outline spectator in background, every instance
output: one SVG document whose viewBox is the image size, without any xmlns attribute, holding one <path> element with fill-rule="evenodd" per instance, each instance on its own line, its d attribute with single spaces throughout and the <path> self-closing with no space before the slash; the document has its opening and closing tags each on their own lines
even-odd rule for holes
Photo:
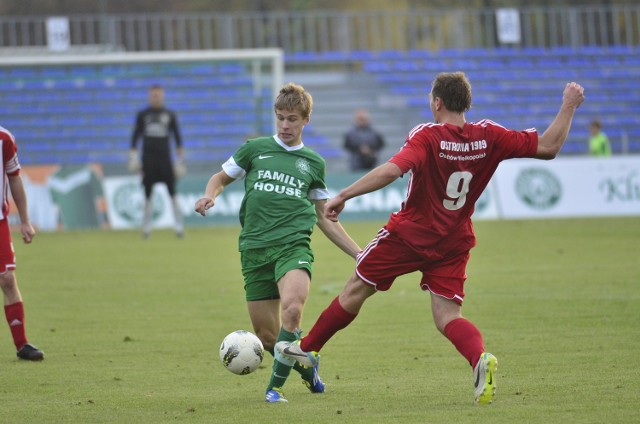
<svg viewBox="0 0 640 424">
<path fill-rule="evenodd" d="M 350 154 L 350 165 L 352 171 L 370 170 L 377 165 L 379 151 L 383 149 L 385 145 L 383 137 L 371 127 L 368 110 L 360 109 L 356 111 L 354 119 L 355 125 L 345 136 L 344 143 L 344 147 Z"/>
<path fill-rule="evenodd" d="M 601 122 L 597 120 L 593 120 L 589 125 L 589 131 L 591 135 L 589 139 L 589 151 L 592 156 L 598 156 L 607 157 L 612 155 L 611 148 L 609 140 L 606 134 L 601 130 L 602 126 Z"/>
<path fill-rule="evenodd" d="M 0 180 L 0 195 L 2 202 L 0 208 L 0 285 L 3 293 L 5 314 L 17 352 L 17 358 L 34 361 L 44 359 L 44 353 L 36 347 L 28 343 L 25 328 L 25 316 L 22 298 L 17 283 L 15 273 L 16 263 L 8 220 L 9 204 L 7 195 L 10 190 L 20 218 L 20 230 L 24 243 L 30 244 L 36 232 L 30 222 L 27 205 L 27 198 L 20 172 L 20 166 L 17 155 L 17 147 L 12 134 L 0 126 L 0 157 L 3 171 Z"/>
<path fill-rule="evenodd" d="M 159 85 L 152 85 L 149 90 L 149 106 L 138 112 L 132 137 L 129 159 L 129 171 L 134 172 L 139 172 L 141 168 L 145 193 L 145 201 L 143 217 L 143 238 L 147 238 L 151 232 L 152 208 L 151 196 L 154 184 L 159 183 L 165 184 L 172 199 L 176 235 L 180 238 L 184 237 L 184 228 L 182 215 L 177 200 L 175 187 L 176 179 L 181 177 L 187 172 L 184 163 L 184 151 L 178 125 L 176 114 L 164 106 L 164 89 Z M 170 140 L 171 132 L 174 137 L 176 145 L 177 161 L 174 168 L 171 155 Z M 143 137 L 142 156 L 141 167 L 138 155 L 137 144 L 139 137 Z"/>
</svg>

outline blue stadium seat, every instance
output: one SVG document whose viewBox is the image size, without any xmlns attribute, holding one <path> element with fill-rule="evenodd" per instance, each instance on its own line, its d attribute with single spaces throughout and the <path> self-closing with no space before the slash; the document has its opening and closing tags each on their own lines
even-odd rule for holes
<svg viewBox="0 0 640 424">
<path fill-rule="evenodd" d="M 297 52 L 289 53 L 285 55 L 285 62 L 290 63 L 314 63 L 318 61 L 319 57 L 318 53 L 310 51 L 301 51 Z"/>
<path fill-rule="evenodd" d="M 350 60 L 355 61 L 364 61 L 372 59 L 374 55 L 373 52 L 369 51 L 356 50 L 354 51 L 349 52 L 349 56 Z"/>
<path fill-rule="evenodd" d="M 66 76 L 67 73 L 66 68 L 62 67 L 46 66 L 41 68 L 40 67 L 39 73 L 41 78 L 60 78 Z"/>
<path fill-rule="evenodd" d="M 38 72 L 37 68 L 33 67 L 22 66 L 18 66 L 16 67 L 11 69 L 10 73 L 11 77 L 28 78 L 38 77 Z"/>
<path fill-rule="evenodd" d="M 538 58 L 545 57 L 549 55 L 549 50 L 544 47 L 523 47 L 521 48 L 512 50 L 511 53 L 512 56 L 524 56 L 532 58 Z"/>
<path fill-rule="evenodd" d="M 405 53 L 397 50 L 384 50 L 377 52 L 374 57 L 378 60 L 387 60 L 391 59 L 395 60 L 398 59 L 402 59 L 405 57 Z"/>
<path fill-rule="evenodd" d="M 363 68 L 367 72 L 376 72 L 374 73 L 383 72 L 388 72 L 392 70 L 393 66 L 393 62 L 379 61 L 372 61 L 364 63 Z"/>
<path fill-rule="evenodd" d="M 537 59 L 537 66 L 541 68 L 548 69 L 556 69 L 564 67 L 564 61 L 562 58 L 553 56 L 543 56 Z"/>
<path fill-rule="evenodd" d="M 628 45 L 610 45 L 605 48 L 608 54 L 621 55 L 635 55 L 638 53 L 637 49 L 632 46 Z"/>
<path fill-rule="evenodd" d="M 399 60 L 391 63 L 392 71 L 407 72 L 413 72 L 421 70 L 421 64 L 411 61 L 403 60 Z"/>
<path fill-rule="evenodd" d="M 454 70 L 466 71 L 478 69 L 483 65 L 478 64 L 479 60 L 468 58 L 454 58 L 449 61 L 449 69 Z"/>
<path fill-rule="evenodd" d="M 595 56 L 603 55 L 607 54 L 607 49 L 604 48 L 600 46 L 581 46 L 576 49 L 578 54 L 584 55 Z"/>
<path fill-rule="evenodd" d="M 536 65 L 535 60 L 529 57 L 523 57 L 516 56 L 505 59 L 505 66 L 511 69 L 533 69 Z"/>
<path fill-rule="evenodd" d="M 435 57 L 434 53 L 429 50 L 421 49 L 415 49 L 405 52 L 405 56 L 408 58 L 413 59 L 429 59 Z"/>
<path fill-rule="evenodd" d="M 546 51 L 550 55 L 554 55 L 564 57 L 576 56 L 575 55 L 577 51 L 573 46 L 552 46 Z"/>
<path fill-rule="evenodd" d="M 475 49 L 442 49 L 435 52 L 435 56 L 442 58 L 458 58 L 467 57 L 472 56 Z M 485 53 L 486 55 L 486 50 Z"/>
<path fill-rule="evenodd" d="M 599 56 L 593 57 L 593 62 L 595 66 L 604 67 L 617 67 L 620 63 L 620 59 L 616 56 L 602 55 L 604 56 Z"/>
<path fill-rule="evenodd" d="M 350 59 L 350 53 L 346 51 L 327 51 L 320 54 L 319 60 L 327 62 L 338 61 L 346 61 Z"/>
</svg>

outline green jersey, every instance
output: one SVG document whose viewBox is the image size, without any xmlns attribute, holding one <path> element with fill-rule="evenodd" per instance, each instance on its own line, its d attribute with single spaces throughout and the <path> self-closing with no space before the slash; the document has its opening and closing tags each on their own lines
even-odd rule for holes
<svg viewBox="0 0 640 424">
<path fill-rule="evenodd" d="M 595 156 L 611 156 L 611 149 L 610 144 L 608 138 L 605 133 L 599 131 L 599 133 L 590 137 L 589 141 L 589 145 L 590 153 Z"/>
<path fill-rule="evenodd" d="M 223 164 L 223 170 L 233 179 L 244 178 L 245 193 L 239 213 L 242 228 L 239 238 L 239 250 L 262 248 L 304 239 L 309 240 L 317 219 L 313 200 L 329 199 L 329 195 L 325 181 L 325 161 L 319 154 L 301 144 L 290 148 L 275 136 L 251 139 L 241 146 L 228 161 Z"/>
</svg>

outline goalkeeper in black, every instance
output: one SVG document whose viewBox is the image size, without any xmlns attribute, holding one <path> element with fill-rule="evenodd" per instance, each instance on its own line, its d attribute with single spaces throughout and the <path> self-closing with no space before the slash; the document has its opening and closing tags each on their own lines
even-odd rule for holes
<svg viewBox="0 0 640 424">
<path fill-rule="evenodd" d="M 131 148 L 129 156 L 129 171 L 134 172 L 142 171 L 142 182 L 145 193 L 145 200 L 142 227 L 144 239 L 149 236 L 152 225 L 153 208 L 151 199 L 153 186 L 157 183 L 164 183 L 172 199 L 172 203 L 175 220 L 175 227 L 176 235 L 181 239 L 184 235 L 184 228 L 182 215 L 176 197 L 176 179 L 182 177 L 186 171 L 184 164 L 184 151 L 178 125 L 176 114 L 164 106 L 164 89 L 159 85 L 152 85 L 149 90 L 149 103 L 148 107 L 138 112 L 131 141 Z M 174 167 L 172 159 L 170 141 L 172 133 L 175 141 L 177 160 Z M 143 139 L 141 161 L 138 154 L 138 142 L 141 137 Z"/>
</svg>

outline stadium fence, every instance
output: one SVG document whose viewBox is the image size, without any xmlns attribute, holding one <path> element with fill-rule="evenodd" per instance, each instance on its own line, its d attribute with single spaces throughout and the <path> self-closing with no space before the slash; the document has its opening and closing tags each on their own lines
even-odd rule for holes
<svg viewBox="0 0 640 424">
<path fill-rule="evenodd" d="M 101 14 L 68 16 L 70 45 L 78 48 L 90 46 L 103 50 L 145 51 L 280 48 L 286 53 L 307 52 L 348 52 L 392 50 L 493 48 L 506 44 L 522 47 L 640 46 L 640 3 L 624 5 L 557 7 L 532 5 L 516 9 L 472 8 L 446 9 L 419 7 L 390 11 L 338 11 L 210 13 L 184 14 Z M 47 16 L 0 17 L 0 48 L 7 54 L 15 54 L 16 49 L 47 48 Z"/>
</svg>

